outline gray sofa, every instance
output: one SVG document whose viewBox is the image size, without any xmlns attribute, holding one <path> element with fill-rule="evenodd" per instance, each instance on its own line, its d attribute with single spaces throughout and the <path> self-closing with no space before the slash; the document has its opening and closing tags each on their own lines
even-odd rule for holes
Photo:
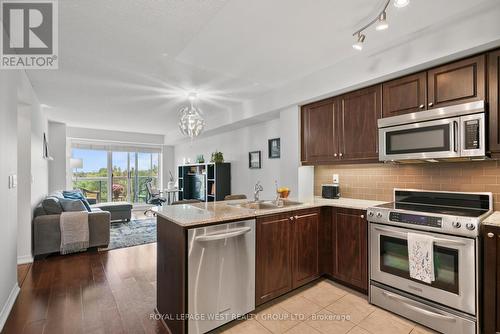
<svg viewBox="0 0 500 334">
<path fill-rule="evenodd" d="M 56 201 L 51 201 L 46 199 L 59 197 L 60 193 L 56 193 L 50 195 L 35 208 L 33 223 L 33 256 L 39 256 L 61 251 L 60 250 L 61 237 L 60 230 L 60 216 L 62 208 L 57 207 Z M 110 226 L 111 216 L 110 212 L 102 210 L 98 208 L 92 208 L 92 212 L 89 212 L 89 247 L 107 247 L 110 240 Z"/>
</svg>

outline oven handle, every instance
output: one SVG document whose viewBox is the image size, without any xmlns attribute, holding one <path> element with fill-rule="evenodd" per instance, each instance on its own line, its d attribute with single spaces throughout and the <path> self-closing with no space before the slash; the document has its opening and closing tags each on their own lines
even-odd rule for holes
<svg viewBox="0 0 500 334">
<path fill-rule="evenodd" d="M 458 241 L 441 238 L 433 238 L 435 243 L 452 245 L 459 246 L 466 246 L 466 244 L 462 242 Z M 398 235 L 402 237 L 407 238 L 408 233 L 396 231 L 392 231 L 390 230 L 377 227 L 374 229 L 381 232 L 390 233 L 394 235 Z"/>
<path fill-rule="evenodd" d="M 453 317 L 443 315 L 438 313 L 423 309 L 417 306 L 411 304 L 406 301 L 406 299 L 397 295 L 384 291 L 383 290 L 382 294 L 389 298 L 398 302 L 404 306 L 414 311 L 422 314 L 425 315 L 436 318 L 453 322 L 456 322 L 456 319 Z"/>
</svg>

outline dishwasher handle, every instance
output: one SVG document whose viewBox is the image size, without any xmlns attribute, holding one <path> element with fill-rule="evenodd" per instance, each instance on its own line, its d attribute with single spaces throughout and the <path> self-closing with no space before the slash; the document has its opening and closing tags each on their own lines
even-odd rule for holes
<svg viewBox="0 0 500 334">
<path fill-rule="evenodd" d="M 205 235 L 195 237 L 195 241 L 203 242 L 206 241 L 214 241 L 224 239 L 231 238 L 245 234 L 251 231 L 251 227 L 244 227 L 240 228 L 237 228 L 229 230 L 224 233 L 217 234 Z"/>
</svg>

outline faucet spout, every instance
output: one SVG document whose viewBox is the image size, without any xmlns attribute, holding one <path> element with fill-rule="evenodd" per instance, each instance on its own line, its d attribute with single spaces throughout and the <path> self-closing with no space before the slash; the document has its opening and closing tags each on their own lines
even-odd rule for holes
<svg viewBox="0 0 500 334">
<path fill-rule="evenodd" d="M 255 184 L 254 191 L 254 201 L 257 202 L 259 201 L 260 193 L 263 189 L 262 184 L 261 186 L 260 181 L 259 181 Z"/>
</svg>

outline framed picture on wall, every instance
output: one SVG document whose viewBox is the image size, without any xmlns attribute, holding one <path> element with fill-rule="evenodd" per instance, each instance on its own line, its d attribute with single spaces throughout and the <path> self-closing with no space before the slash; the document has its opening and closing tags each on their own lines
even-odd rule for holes
<svg viewBox="0 0 500 334">
<path fill-rule="evenodd" d="M 276 138 L 272 139 L 269 139 L 268 142 L 268 156 L 271 160 L 272 159 L 280 158 L 280 138 Z"/>
<path fill-rule="evenodd" d="M 249 152 L 249 168 L 252 169 L 260 169 L 261 167 L 261 151 L 252 151 L 254 152 Z"/>
</svg>

